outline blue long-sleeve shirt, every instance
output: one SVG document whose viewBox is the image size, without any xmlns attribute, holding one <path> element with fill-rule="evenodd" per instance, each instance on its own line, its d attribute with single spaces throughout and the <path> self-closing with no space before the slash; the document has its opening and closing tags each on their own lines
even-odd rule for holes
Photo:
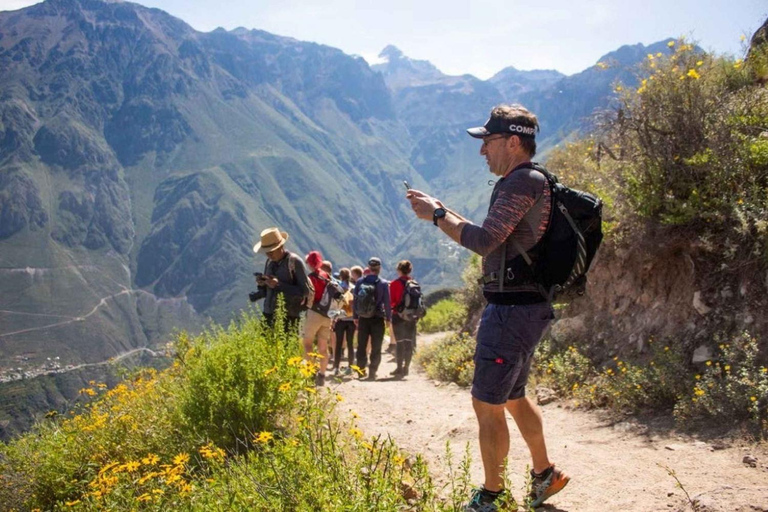
<svg viewBox="0 0 768 512">
<path fill-rule="evenodd" d="M 373 283 L 377 281 L 376 288 L 376 317 L 386 318 L 387 322 L 391 322 L 392 318 L 392 313 L 390 301 L 389 286 L 389 282 L 385 279 L 373 274 L 370 274 L 363 277 L 356 282 L 354 290 L 354 296 L 357 297 L 359 293 L 362 283 Z M 358 320 L 358 301 L 354 300 L 353 306 L 354 318 Z"/>
</svg>

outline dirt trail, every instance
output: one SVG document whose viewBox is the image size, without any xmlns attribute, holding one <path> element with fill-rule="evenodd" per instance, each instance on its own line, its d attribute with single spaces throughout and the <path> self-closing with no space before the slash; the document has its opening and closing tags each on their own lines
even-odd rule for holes
<svg viewBox="0 0 768 512">
<path fill-rule="evenodd" d="M 645 426 L 635 421 L 616 423 L 605 419 L 601 414 L 572 409 L 563 401 L 542 406 L 550 457 L 573 477 L 569 486 L 539 510 L 570 512 L 625 511 L 641 512 L 691 510 L 683 492 L 660 464 L 673 469 L 690 496 L 699 503 L 698 512 L 733 511 L 768 511 L 768 451 L 759 447 L 714 440 L 698 441 L 670 430 Z M 407 452 L 424 454 L 439 486 L 446 481 L 445 444 L 450 441 L 456 462 L 469 442 L 472 459 L 472 483 L 482 483 L 482 468 L 477 441 L 477 427 L 468 390 L 452 385 L 437 385 L 420 370 L 412 368 L 411 375 L 400 381 L 387 378 L 395 366 L 393 357 L 383 353 L 378 381 L 369 382 L 346 378 L 341 384 L 329 379 L 330 387 L 338 391 L 346 400 L 339 404 L 341 411 L 354 411 L 359 415 L 358 424 L 367 435 L 389 435 Z M 510 417 L 511 437 L 509 460 L 514 494 L 518 500 L 522 497 L 525 470 L 529 454 Z M 756 468 L 749 467 L 741 461 L 749 454 L 758 459 Z M 418 339 L 421 346 L 440 337 L 432 334 Z"/>
</svg>

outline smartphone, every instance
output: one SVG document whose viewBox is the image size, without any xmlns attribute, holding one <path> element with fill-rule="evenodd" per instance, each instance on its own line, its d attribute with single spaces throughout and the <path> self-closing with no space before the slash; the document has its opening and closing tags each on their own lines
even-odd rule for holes
<svg viewBox="0 0 768 512">
<path fill-rule="evenodd" d="M 254 272 L 253 275 L 258 279 L 263 278 L 264 276 L 264 274 L 260 272 Z"/>
<path fill-rule="evenodd" d="M 411 188 L 409 184 L 406 180 L 403 180 L 403 183 L 406 189 L 406 190 L 410 190 Z"/>
</svg>

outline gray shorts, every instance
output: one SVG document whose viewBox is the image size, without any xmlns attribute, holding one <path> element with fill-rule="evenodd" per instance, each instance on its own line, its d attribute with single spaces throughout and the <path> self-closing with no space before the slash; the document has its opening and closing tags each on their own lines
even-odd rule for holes
<svg viewBox="0 0 768 512">
<path fill-rule="evenodd" d="M 530 305 L 504 305 L 488 304 L 483 312 L 478 331 L 476 349 L 474 357 L 475 369 L 471 394 L 475 399 L 491 404 L 503 404 L 507 401 L 524 397 L 531 363 L 535 348 L 554 316 L 550 303 L 541 303 Z"/>
</svg>

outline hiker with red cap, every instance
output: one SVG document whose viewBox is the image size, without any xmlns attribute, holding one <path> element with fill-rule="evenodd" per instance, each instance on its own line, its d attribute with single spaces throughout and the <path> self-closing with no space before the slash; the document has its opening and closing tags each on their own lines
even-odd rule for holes
<svg viewBox="0 0 768 512">
<path fill-rule="evenodd" d="M 253 249 L 256 254 L 266 254 L 267 258 L 264 271 L 254 273 L 258 291 L 249 293 L 250 302 L 255 302 L 261 299 L 265 299 L 262 310 L 264 318 L 270 326 L 274 326 L 277 307 L 278 297 L 282 296 L 285 302 L 286 314 L 286 324 L 282 327 L 297 334 L 300 320 L 300 316 L 306 305 L 308 296 L 312 293 L 311 284 L 307 277 L 306 269 L 301 257 L 294 253 L 288 251 L 283 247 L 289 238 L 289 234 L 274 227 L 262 231 L 260 235 L 260 241 L 254 245 Z"/>
<path fill-rule="evenodd" d="M 308 354 L 313 351 L 313 347 L 316 339 L 317 345 L 317 353 L 321 356 L 319 360 L 319 370 L 315 377 L 315 386 L 325 386 L 325 374 L 328 363 L 328 343 L 330 339 L 331 323 L 329 312 L 332 303 L 343 291 L 328 295 L 336 284 L 332 282 L 330 274 L 323 269 L 324 260 L 320 251 L 312 251 L 307 254 L 305 261 L 310 269 L 309 277 L 314 287 L 314 298 L 312 307 L 308 310 L 303 335 L 303 345 L 305 358 L 308 358 Z"/>
</svg>

